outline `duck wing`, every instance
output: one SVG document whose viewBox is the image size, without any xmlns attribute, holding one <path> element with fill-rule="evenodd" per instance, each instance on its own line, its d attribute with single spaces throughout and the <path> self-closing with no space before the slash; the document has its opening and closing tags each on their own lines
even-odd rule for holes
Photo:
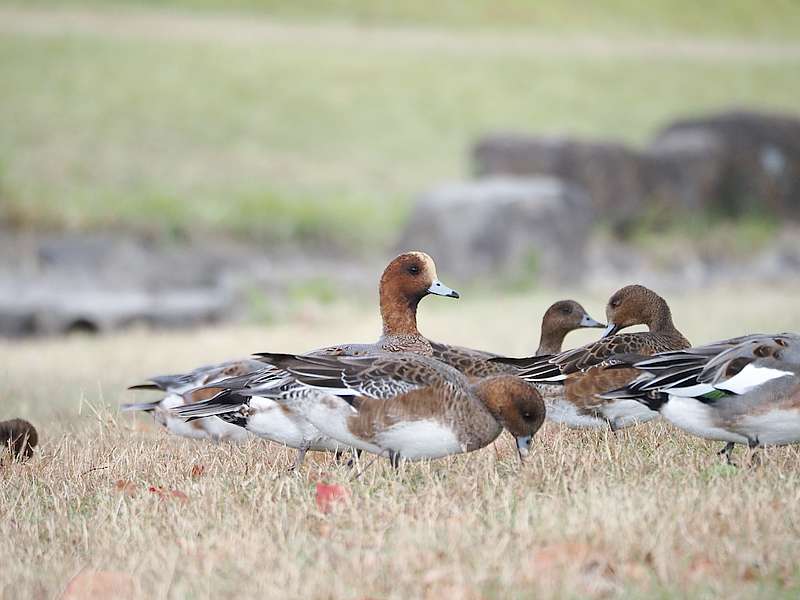
<svg viewBox="0 0 800 600">
<path fill-rule="evenodd" d="M 565 351 L 560 354 L 509 359 L 505 358 L 493 358 L 490 362 L 498 362 L 514 366 L 519 376 L 530 382 L 561 382 L 569 375 L 587 370 L 592 367 L 601 366 L 614 356 L 648 356 L 660 350 L 673 350 L 675 345 L 675 339 L 670 336 L 648 333 L 623 333 L 607 337 L 575 349 Z"/>
<path fill-rule="evenodd" d="M 602 395 L 606 398 L 624 398 L 641 399 L 658 394 L 699 398 L 714 401 L 731 394 L 742 394 L 774 378 L 794 374 L 793 370 L 781 362 L 784 349 L 790 345 L 800 343 L 800 338 L 792 334 L 767 335 L 763 334 L 752 334 L 683 350 L 660 353 L 641 361 L 635 361 L 630 364 L 640 372 L 639 377 L 624 388 Z"/>
<path fill-rule="evenodd" d="M 430 358 L 411 354 L 395 353 L 376 356 L 353 357 L 309 356 L 264 353 L 260 355 L 262 360 L 289 374 L 298 382 L 308 387 L 384 400 L 390 399 L 416 389 L 434 385 L 454 384 L 458 373 Z"/>
<path fill-rule="evenodd" d="M 509 371 L 510 367 L 499 362 L 492 362 L 491 359 L 504 358 L 499 355 L 489 352 L 458 346 L 449 345 L 437 342 L 430 342 L 433 352 L 433 358 L 450 366 L 469 377 L 481 378 Z"/>
</svg>

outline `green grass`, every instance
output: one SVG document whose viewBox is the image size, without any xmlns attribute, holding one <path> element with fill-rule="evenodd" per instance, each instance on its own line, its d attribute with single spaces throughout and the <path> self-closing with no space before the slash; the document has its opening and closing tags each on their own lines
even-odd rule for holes
<svg viewBox="0 0 800 600">
<path fill-rule="evenodd" d="M 598 0 L 590 2 L 583 0 L 445 0 L 438 2 L 423 0 L 302 0 L 296 1 L 274 0 L 27 0 L 26 5 L 63 6 L 109 6 L 171 8 L 225 10 L 235 9 L 285 18 L 308 20 L 344 20 L 362 23 L 402 24 L 420 24 L 451 27 L 533 27 L 549 31 L 560 31 L 602 33 L 631 33 L 639 35 L 703 35 L 797 39 L 800 34 L 800 6 L 792 0 L 710 0 L 703 2 L 688 0 Z"/>
<path fill-rule="evenodd" d="M 230 41 L 223 33 L 172 40 L 140 30 L 122 38 L 102 32 L 62 35 L 0 34 L 0 112 L 9 116 L 0 135 L 0 219 L 20 227 L 88 228 L 129 227 L 160 232 L 213 229 L 274 239 L 316 239 L 362 245 L 391 242 L 416 193 L 441 180 L 466 176 L 469 146 L 484 132 L 499 130 L 609 137 L 640 143 L 669 120 L 684 115 L 743 105 L 766 109 L 795 110 L 800 92 L 800 73 L 796 59 L 753 57 L 736 61 L 707 56 L 643 58 L 634 50 L 595 56 L 564 51 L 556 40 L 551 52 L 540 54 L 490 37 L 483 49 L 470 46 L 481 34 L 464 30 L 452 34 L 459 46 L 438 51 L 402 37 L 361 44 L 358 30 L 343 44 L 339 28 L 330 39 L 303 29 L 290 36 Z M 237 24 L 219 25 L 235 36 Z M 394 4 L 379 3 L 390 14 Z"/>
<path fill-rule="evenodd" d="M 667 267 L 690 248 L 698 255 L 710 260 L 729 261 L 737 257 L 746 258 L 763 249 L 773 242 L 780 231 L 780 221 L 765 214 L 746 214 L 734 219 L 712 214 L 691 215 L 678 213 L 670 216 L 661 215 L 660 221 L 640 220 L 624 237 L 641 253 L 648 256 L 658 264 Z"/>
</svg>

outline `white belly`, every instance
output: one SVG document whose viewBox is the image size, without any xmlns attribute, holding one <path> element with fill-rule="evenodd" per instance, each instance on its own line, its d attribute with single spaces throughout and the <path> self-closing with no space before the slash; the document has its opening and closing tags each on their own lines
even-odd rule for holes
<svg viewBox="0 0 800 600">
<path fill-rule="evenodd" d="M 249 408 L 255 412 L 247 419 L 247 430 L 263 438 L 294 448 L 304 447 L 310 450 L 325 451 L 334 451 L 345 450 L 348 446 L 327 436 L 304 417 L 292 410 L 288 411 L 284 410 L 279 403 L 271 399 L 262 397 L 252 397 Z"/>
<path fill-rule="evenodd" d="M 438 458 L 466 451 L 451 428 L 431 420 L 405 422 L 394 425 L 376 436 L 376 442 L 385 449 L 397 452 L 404 458 L 412 460 L 427 458 Z"/>
<path fill-rule="evenodd" d="M 657 412 L 652 411 L 648 407 L 637 401 L 627 399 L 610 401 L 603 405 L 601 412 L 608 420 L 612 422 L 615 429 L 618 429 L 647 422 L 659 416 Z"/>
<path fill-rule="evenodd" d="M 247 430 L 260 437 L 294 448 L 301 448 L 316 436 L 315 428 L 309 423 L 300 417 L 286 412 L 276 401 L 263 397 L 252 397 L 249 407 L 253 412 L 247 419 Z"/>
<path fill-rule="evenodd" d="M 180 436 L 198 439 L 213 439 L 218 441 L 227 440 L 240 442 L 247 439 L 248 435 L 245 429 L 226 422 L 216 417 L 210 417 L 198 419 L 188 422 L 184 419 L 175 416 L 171 409 L 177 407 L 187 405 L 183 397 L 173 393 L 168 393 L 159 404 L 159 408 L 154 411 L 154 417 L 156 421 L 165 426 L 170 432 Z"/>
<path fill-rule="evenodd" d="M 250 436 L 245 428 L 226 422 L 216 416 L 200 419 L 203 428 L 209 435 L 213 439 L 220 441 L 244 442 Z"/>
<path fill-rule="evenodd" d="M 383 454 L 383 449 L 370 441 L 361 438 L 352 433 L 349 428 L 348 421 L 350 417 L 356 414 L 355 409 L 342 398 L 320 391 L 310 391 L 301 398 L 294 400 L 293 406 L 315 429 L 317 437 L 327 439 L 327 442 L 319 442 L 334 445 L 338 448 L 345 447 L 351 447 L 377 454 Z"/>
<path fill-rule="evenodd" d="M 157 409 L 154 414 L 157 421 L 166 427 L 169 432 L 184 437 L 198 439 L 207 439 L 210 437 L 207 431 L 202 427 L 202 423 L 196 424 L 195 421 L 189 422 L 175 416 L 169 411 Z"/>
<path fill-rule="evenodd" d="M 595 428 L 608 427 L 607 420 L 591 415 L 580 414 L 575 405 L 562 399 L 555 399 L 546 402 L 546 418 L 552 422 L 562 424 L 574 429 Z"/>
<path fill-rule="evenodd" d="M 745 444 L 749 442 L 746 437 L 718 426 L 714 423 L 713 410 L 707 405 L 695 399 L 676 396 L 669 396 L 669 400 L 662 407 L 661 414 L 674 425 L 691 434 L 708 439 Z"/>
<path fill-rule="evenodd" d="M 757 440 L 762 445 L 781 445 L 793 443 L 800 441 L 800 413 L 792 410 L 774 410 L 760 415 L 745 417 L 735 428 L 752 439 Z"/>
</svg>

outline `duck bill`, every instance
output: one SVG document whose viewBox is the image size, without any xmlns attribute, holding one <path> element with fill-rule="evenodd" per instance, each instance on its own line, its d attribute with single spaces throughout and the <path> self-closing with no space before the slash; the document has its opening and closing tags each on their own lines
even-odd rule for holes
<svg viewBox="0 0 800 600">
<path fill-rule="evenodd" d="M 608 326 L 594 319 L 588 314 L 584 313 L 580 323 L 580 327 L 585 328 L 605 328 Z"/>
<path fill-rule="evenodd" d="M 601 337 L 602 338 L 608 337 L 617 333 L 621 328 L 613 323 L 609 323 L 603 333 Z"/>
<path fill-rule="evenodd" d="M 517 436 L 516 439 L 517 448 L 520 460 L 523 461 L 526 459 L 529 454 L 530 450 L 530 446 L 532 441 L 532 436 Z"/>
<path fill-rule="evenodd" d="M 446 286 L 440 281 L 438 279 L 433 281 L 427 292 L 431 294 L 445 297 L 456 298 L 460 298 L 460 294 L 456 291 Z"/>
</svg>

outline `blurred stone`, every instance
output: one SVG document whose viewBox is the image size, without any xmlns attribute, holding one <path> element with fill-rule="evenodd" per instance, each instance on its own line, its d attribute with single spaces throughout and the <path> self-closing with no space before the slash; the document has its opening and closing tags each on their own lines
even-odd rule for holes
<svg viewBox="0 0 800 600">
<path fill-rule="evenodd" d="M 329 251 L 323 256 L 292 245 L 259 244 L 253 241 L 216 238 L 206 234 L 196 239 L 155 240 L 130 233 L 50 233 L 18 232 L 0 228 L 0 336 L 12 337 L 61 334 L 73 332 L 102 333 L 138 324 L 170 328 L 194 326 L 244 317 L 253 309 L 254 296 L 279 307 L 288 302 L 298 302 L 303 284 L 310 282 L 334 295 L 349 293 L 355 288 L 373 289 L 374 273 L 379 272 L 385 257 L 376 256 L 374 265 L 363 259 L 356 262 Z"/>
<path fill-rule="evenodd" d="M 570 139 L 501 134 L 487 136 L 479 141 L 473 149 L 473 157 L 476 173 L 479 177 L 496 176 L 527 176 L 546 175 L 579 185 L 589 193 L 591 206 L 596 214 L 613 223 L 625 222 L 638 212 L 645 197 L 642 158 L 633 150 L 622 144 L 611 142 L 595 142 Z"/>
<path fill-rule="evenodd" d="M 0 288 L 0 335 L 14 337 L 33 335 L 52 335 L 70 333 L 100 333 L 137 324 L 169 328 L 183 327 L 219 321 L 230 312 L 232 299 L 229 295 L 214 289 L 180 290 L 155 293 L 140 291 L 64 290 L 43 282 L 39 286 L 29 287 L 22 293 L 16 293 Z"/>
<path fill-rule="evenodd" d="M 474 169 L 479 177 L 502 175 L 518 176 L 549 175 L 582 186 L 589 194 L 593 208 L 600 217 L 618 228 L 629 224 L 644 215 L 651 217 L 677 209 L 693 212 L 698 210 L 732 217 L 757 213 L 800 220 L 800 119 L 787 116 L 738 111 L 678 121 L 661 130 L 650 146 L 640 152 L 619 143 L 504 134 L 490 135 L 478 141 L 473 150 Z"/>
<path fill-rule="evenodd" d="M 549 177 L 519 179 L 509 178 L 490 178 L 471 182 L 446 184 L 422 196 L 417 203 L 402 237 L 401 245 L 403 249 L 418 248 L 428 252 L 458 280 L 476 280 L 487 276 L 492 279 L 525 276 L 561 283 L 572 282 L 581 276 L 586 240 L 592 219 L 592 213 L 587 194 L 577 187 Z"/>
<path fill-rule="evenodd" d="M 723 143 L 717 136 L 707 131 L 697 130 L 676 130 L 670 134 L 661 136 L 654 141 L 643 154 L 642 164 L 643 168 L 642 178 L 647 196 L 648 209 L 652 213 L 659 211 L 668 212 L 676 208 L 687 211 L 705 211 L 710 208 L 709 203 L 720 195 L 724 182 L 726 165 L 725 150 Z"/>
<path fill-rule="evenodd" d="M 713 162 L 717 175 L 717 183 L 711 186 L 704 184 L 706 191 L 698 189 L 693 192 L 697 197 L 707 193 L 708 207 L 717 213 L 734 216 L 743 214 L 762 213 L 785 218 L 800 219 L 800 119 L 788 116 L 744 111 L 733 111 L 710 116 L 678 121 L 664 129 L 655 139 L 654 147 L 674 144 L 676 139 L 685 139 L 689 136 L 705 137 L 714 148 L 710 156 L 704 157 L 702 153 L 697 157 Z"/>
</svg>

